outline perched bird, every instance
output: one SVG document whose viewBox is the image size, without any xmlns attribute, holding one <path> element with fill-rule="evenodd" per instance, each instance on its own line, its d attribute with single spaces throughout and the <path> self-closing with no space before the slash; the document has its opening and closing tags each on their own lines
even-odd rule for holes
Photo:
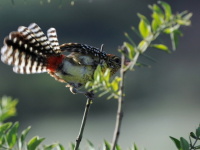
<svg viewBox="0 0 200 150">
<path fill-rule="evenodd" d="M 121 66 L 121 62 L 120 58 L 112 54 L 107 54 L 101 49 L 90 46 L 85 44 L 71 43 L 67 43 L 60 45 L 57 38 L 57 34 L 55 28 L 50 28 L 47 32 L 47 36 L 43 33 L 41 29 L 36 23 L 31 23 L 28 27 L 20 26 L 17 31 L 9 33 L 9 36 L 4 39 L 4 45 L 1 49 L 1 61 L 8 65 L 12 65 L 15 73 L 25 74 L 40 73 L 47 72 L 57 80 L 61 82 L 65 82 L 70 89 L 72 93 L 82 93 L 79 89 L 86 84 L 87 81 L 93 80 L 93 75 L 96 68 L 100 64 L 104 70 L 109 67 L 111 75 L 115 74 Z M 67 56 L 61 53 L 65 51 L 70 53 Z"/>
</svg>

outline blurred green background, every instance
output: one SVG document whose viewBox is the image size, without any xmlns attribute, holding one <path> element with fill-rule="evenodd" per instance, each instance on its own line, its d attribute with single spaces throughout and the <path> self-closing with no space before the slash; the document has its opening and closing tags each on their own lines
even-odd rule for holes
<svg viewBox="0 0 200 150">
<path fill-rule="evenodd" d="M 200 0 L 169 0 L 165 2 L 171 4 L 174 13 L 188 10 L 194 14 L 192 18 L 192 23 L 191 27 L 182 28 L 184 36 L 180 38 L 179 45 L 177 51 L 169 55 L 159 51 L 151 49 L 146 53 L 156 59 L 157 63 L 152 62 L 144 58 L 140 61 L 147 63 L 153 67 L 149 68 L 136 68 L 136 71 L 126 74 L 126 96 L 124 104 L 124 115 L 119 143 L 126 150 L 134 141 L 142 148 L 146 148 L 149 150 L 156 150 L 160 149 L 164 150 L 175 149 L 175 147 L 169 138 L 170 135 L 176 137 L 182 136 L 187 137 L 190 131 L 196 128 L 200 121 L 200 59 L 199 39 L 200 15 Z M 135 14 L 139 12 L 149 16 L 151 12 L 146 5 L 158 2 L 153 0 L 76 0 L 74 6 L 70 6 L 70 1 L 65 0 L 61 1 L 52 0 L 50 4 L 44 0 L 42 6 L 40 1 L 22 0 L 14 1 L 14 6 L 10 0 L 1 0 L 0 5 L 0 40 L 3 46 L 3 40 L 11 31 L 15 31 L 20 25 L 27 26 L 33 22 L 37 23 L 44 31 L 51 27 L 56 27 L 60 44 L 67 42 L 74 42 L 83 43 L 99 47 L 104 43 L 104 50 L 110 53 L 118 54 L 117 49 L 126 39 L 123 34 L 127 32 L 131 33 L 130 26 L 137 26 L 139 20 Z M 47 74 L 21 75 L 12 72 L 12 67 L 6 65 L 1 62 L 0 65 L 1 70 L 0 75 L 0 96 L 7 95 L 19 99 L 18 110 L 18 116 L 12 120 L 19 120 L 21 124 L 21 129 L 31 125 L 32 129 L 29 136 L 39 135 L 41 137 L 46 137 L 46 143 L 60 142 L 67 147 L 70 142 L 74 142 L 78 133 L 86 100 L 83 95 L 75 95 L 71 94 L 64 84 L 57 82 Z M 85 148 L 87 139 L 91 140 L 97 147 L 100 147 L 104 139 L 111 141 L 113 133 L 115 121 L 115 115 L 117 108 L 117 104 L 116 100 L 106 100 L 104 96 L 103 98 L 96 98 L 92 104 L 81 147 Z M 169 43 L 169 39 L 165 38 L 160 41 Z M 133 36 L 138 42 L 138 38 L 134 35 Z"/>
</svg>

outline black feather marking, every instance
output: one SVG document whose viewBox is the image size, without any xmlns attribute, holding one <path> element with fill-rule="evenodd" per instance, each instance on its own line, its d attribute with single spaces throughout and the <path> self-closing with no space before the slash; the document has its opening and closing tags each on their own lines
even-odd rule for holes
<svg viewBox="0 0 200 150">
<path fill-rule="evenodd" d="M 107 59 L 107 53 L 106 53 L 103 51 L 102 51 L 98 48 L 84 44 L 72 43 L 68 43 L 60 45 L 60 47 L 61 51 L 74 52 L 83 54 L 87 55 L 91 55 L 95 57 L 99 57 L 101 59 Z"/>
</svg>

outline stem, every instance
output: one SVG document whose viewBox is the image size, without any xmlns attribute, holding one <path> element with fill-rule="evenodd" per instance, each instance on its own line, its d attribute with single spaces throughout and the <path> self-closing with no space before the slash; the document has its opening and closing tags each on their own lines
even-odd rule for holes
<svg viewBox="0 0 200 150">
<path fill-rule="evenodd" d="M 83 133 L 87 118 L 90 106 L 92 102 L 92 99 L 90 98 L 88 98 L 85 106 L 85 111 L 84 112 L 82 121 L 80 129 L 78 136 L 76 140 L 76 144 L 75 145 L 74 150 L 78 150 L 80 143 L 81 142 Z"/>
<path fill-rule="evenodd" d="M 197 144 L 198 138 L 196 138 L 195 143 L 194 141 L 193 146 L 191 143 L 192 146 L 191 146 L 190 150 L 195 149 L 195 147 L 194 149 L 196 142 Z"/>
<path fill-rule="evenodd" d="M 123 67 L 124 65 L 125 60 L 125 56 L 126 55 L 122 54 L 121 62 L 122 61 L 120 72 L 121 81 L 120 82 L 120 92 L 119 90 L 120 94 L 118 100 L 118 108 L 117 112 L 116 121 L 114 133 L 113 138 L 111 150 L 115 150 L 115 148 L 117 144 L 120 132 L 121 125 L 123 116 L 123 112 L 122 108 L 123 102 L 124 84 L 124 77 L 125 71 Z"/>
</svg>

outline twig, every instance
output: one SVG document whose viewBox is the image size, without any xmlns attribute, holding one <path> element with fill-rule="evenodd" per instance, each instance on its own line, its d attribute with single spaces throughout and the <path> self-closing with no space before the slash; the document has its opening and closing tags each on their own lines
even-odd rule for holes
<svg viewBox="0 0 200 150">
<path fill-rule="evenodd" d="M 194 149 L 195 150 L 195 144 L 197 143 L 198 139 L 197 137 L 195 141 L 193 144 L 191 142 L 191 146 L 190 150 Z"/>
<path fill-rule="evenodd" d="M 122 56 L 121 61 L 122 61 L 121 65 L 120 74 L 121 79 L 120 86 L 120 95 L 118 99 L 118 108 L 117 112 L 116 121 L 114 133 L 113 138 L 111 150 L 115 150 L 115 148 L 117 144 L 120 132 L 121 122 L 122 124 L 123 112 L 122 107 L 123 101 L 124 81 L 124 75 L 126 71 L 125 71 L 123 67 L 124 65 L 125 60 L 125 56 L 122 52 Z"/>
<path fill-rule="evenodd" d="M 78 136 L 76 140 L 76 144 L 75 145 L 74 150 L 78 150 L 80 143 L 82 139 L 83 133 L 87 118 L 90 106 L 92 102 L 92 98 L 88 98 L 86 103 L 85 110 L 84 112 L 82 121 L 80 129 Z"/>
</svg>

